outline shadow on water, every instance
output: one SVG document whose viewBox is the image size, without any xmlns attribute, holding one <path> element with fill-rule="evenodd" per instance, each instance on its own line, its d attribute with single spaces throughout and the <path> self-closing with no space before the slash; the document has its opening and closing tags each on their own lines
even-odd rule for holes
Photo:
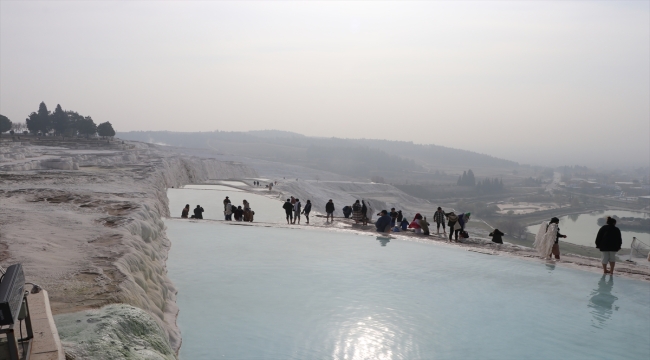
<svg viewBox="0 0 650 360">
<path fill-rule="evenodd" d="M 568 215 L 568 218 L 574 222 L 576 222 L 578 219 L 580 215 L 581 214 L 572 214 Z"/>
<path fill-rule="evenodd" d="M 378 236 L 377 239 L 380 242 L 381 246 L 385 246 L 390 242 L 390 238 Z"/>
<path fill-rule="evenodd" d="M 618 310 L 618 306 L 613 305 L 618 298 L 612 294 L 613 284 L 613 276 L 610 276 L 608 280 L 606 279 L 607 275 L 602 275 L 598 283 L 598 287 L 592 291 L 588 306 L 590 308 L 590 312 L 593 316 L 595 321 L 592 326 L 603 330 L 606 321 L 610 318 L 613 312 Z"/>
</svg>

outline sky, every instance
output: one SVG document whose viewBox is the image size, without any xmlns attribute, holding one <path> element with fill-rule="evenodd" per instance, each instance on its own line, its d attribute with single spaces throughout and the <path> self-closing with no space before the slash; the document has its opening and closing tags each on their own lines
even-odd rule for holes
<svg viewBox="0 0 650 360">
<path fill-rule="evenodd" d="M 44 101 L 52 111 L 58 103 L 65 109 L 92 116 L 96 123 L 111 121 L 116 131 L 149 130 L 190 131 L 241 131 L 271 129 L 291 131 L 311 136 L 400 140 L 465 149 L 534 165 L 584 165 L 598 167 L 650 166 L 650 1 L 434 2 L 344 2 L 110 1 L 0 1 L 0 113 L 20 123 Z"/>
</svg>

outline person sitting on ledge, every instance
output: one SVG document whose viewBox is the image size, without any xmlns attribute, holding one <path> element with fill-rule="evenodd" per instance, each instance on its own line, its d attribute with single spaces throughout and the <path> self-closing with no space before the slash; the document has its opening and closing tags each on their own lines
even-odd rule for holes
<svg viewBox="0 0 650 360">
<path fill-rule="evenodd" d="M 390 233 L 391 218 L 386 210 L 382 210 L 380 213 L 380 218 L 376 221 L 375 225 L 377 230 L 377 232 L 386 233 Z"/>
<path fill-rule="evenodd" d="M 203 219 L 202 212 L 203 214 L 204 210 L 200 205 L 197 205 L 193 212 L 194 212 L 193 218 L 198 219 Z"/>
<path fill-rule="evenodd" d="M 190 205 L 189 204 L 185 204 L 187 205 L 183 208 L 181 218 L 188 218 L 190 207 Z"/>
</svg>

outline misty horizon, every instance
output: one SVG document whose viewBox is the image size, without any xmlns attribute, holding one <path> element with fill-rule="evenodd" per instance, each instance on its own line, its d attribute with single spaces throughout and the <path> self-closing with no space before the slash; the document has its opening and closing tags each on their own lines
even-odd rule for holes
<svg viewBox="0 0 650 360">
<path fill-rule="evenodd" d="M 51 110 L 58 104 L 102 122 L 110 121 L 117 132 L 142 131 L 204 132 L 273 129 L 326 138 L 395 140 L 467 150 L 525 164 L 549 166 L 578 165 L 611 168 L 650 165 L 650 2 L 473 3 L 407 2 L 393 3 L 167 2 L 0 2 L 0 113 L 20 123 L 44 101 Z"/>
</svg>

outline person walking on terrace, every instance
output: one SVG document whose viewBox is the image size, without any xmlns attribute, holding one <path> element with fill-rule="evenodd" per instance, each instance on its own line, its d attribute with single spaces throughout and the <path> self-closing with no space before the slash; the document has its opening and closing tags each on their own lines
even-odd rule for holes
<svg viewBox="0 0 650 360">
<path fill-rule="evenodd" d="M 456 225 L 458 221 L 458 217 L 453 211 L 445 214 L 447 218 L 448 222 L 447 224 L 450 230 L 449 235 L 449 242 L 453 241 L 452 240 L 453 235 L 456 234 L 456 238 L 455 239 L 457 242 L 458 238 L 458 233 L 454 231 Z"/>
<path fill-rule="evenodd" d="M 437 225 L 437 235 L 441 235 L 439 231 L 442 224 L 443 232 L 446 236 L 445 221 L 446 216 L 445 214 L 441 207 L 438 207 L 436 212 L 434 214 L 433 219 L 434 221 Z"/>
<path fill-rule="evenodd" d="M 291 223 L 293 220 L 293 213 L 292 215 L 293 210 L 293 206 L 291 203 L 291 199 L 287 199 L 285 203 L 283 205 L 283 209 L 285 210 L 286 216 L 287 224 L 291 224 Z"/>
<path fill-rule="evenodd" d="M 232 221 L 233 208 L 231 203 L 229 201 L 226 205 L 225 212 L 224 210 L 225 220 L 228 221 Z"/>
<path fill-rule="evenodd" d="M 306 224 L 309 224 L 309 215 L 311 211 L 312 204 L 311 204 L 310 200 L 307 200 L 307 201 L 304 208 L 302 212 L 305 216 L 306 220 Z"/>
<path fill-rule="evenodd" d="M 295 201 L 293 209 L 294 215 L 293 223 L 301 224 L 300 223 L 301 213 L 302 207 L 299 199 L 296 198 Z"/>
<path fill-rule="evenodd" d="M 354 223 L 358 223 L 362 220 L 361 205 L 359 201 L 360 200 L 356 200 L 354 204 L 352 206 L 352 219 L 356 222 Z"/>
<path fill-rule="evenodd" d="M 567 236 L 560 233 L 559 220 L 557 217 L 553 217 L 548 224 L 544 222 L 541 224 L 533 246 L 543 258 L 550 259 L 553 254 L 558 261 L 560 259 L 559 238 L 566 238 Z"/>
<path fill-rule="evenodd" d="M 333 223 L 333 214 L 335 210 L 334 204 L 332 200 L 333 199 L 329 199 L 328 203 L 327 203 L 325 208 L 326 212 L 326 222 L 329 221 L 329 220 L 331 216 L 331 220 Z"/>
<path fill-rule="evenodd" d="M 599 229 L 595 242 L 597 248 L 601 251 L 602 257 L 601 261 L 603 269 L 603 273 L 613 275 L 614 268 L 615 266 L 616 252 L 620 250 L 622 245 L 622 238 L 620 230 L 616 226 L 616 219 L 607 216 L 606 224 Z M 607 262 L 610 266 L 610 270 L 607 269 Z"/>
<path fill-rule="evenodd" d="M 368 209 L 368 208 L 364 200 L 362 200 L 361 212 L 362 214 L 362 225 L 367 226 L 368 220 L 368 215 L 367 217 Z"/>
</svg>

